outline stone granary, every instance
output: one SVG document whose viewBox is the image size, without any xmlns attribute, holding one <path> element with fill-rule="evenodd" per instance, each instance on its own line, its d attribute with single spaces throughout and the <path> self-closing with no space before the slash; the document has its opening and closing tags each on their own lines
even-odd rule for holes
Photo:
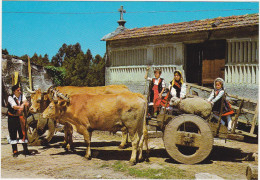
<svg viewBox="0 0 260 180">
<path fill-rule="evenodd" d="M 259 56 L 258 52 L 259 48 L 259 14 L 249 14 L 236 16 L 222 17 L 212 19 L 198 20 L 147 27 L 128 29 L 123 26 L 125 22 L 118 27 L 115 31 L 103 37 L 101 40 L 106 41 L 106 60 L 108 64 L 106 68 L 106 84 L 126 84 L 132 91 L 143 93 L 145 83 L 144 79 L 145 69 L 149 64 L 152 65 L 152 69 L 158 67 L 162 69 L 162 76 L 168 84 L 173 79 L 173 71 L 177 69 L 182 71 L 187 82 L 212 87 L 213 81 L 216 77 L 221 77 L 225 79 L 226 83 L 226 87 L 231 94 L 252 98 L 257 98 L 259 80 L 258 76 L 259 70 Z M 119 10 L 122 14 L 122 6 Z M 152 72 L 149 73 L 153 76 Z"/>
</svg>

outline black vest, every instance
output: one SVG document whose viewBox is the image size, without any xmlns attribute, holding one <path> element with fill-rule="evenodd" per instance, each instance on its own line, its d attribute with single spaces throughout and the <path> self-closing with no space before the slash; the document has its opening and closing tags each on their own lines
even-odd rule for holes
<svg viewBox="0 0 260 180">
<path fill-rule="evenodd" d="M 154 83 L 155 78 L 154 77 L 150 83 L 149 87 L 150 97 L 150 102 L 153 102 L 154 97 L 154 93 L 152 89 L 153 89 Z M 163 88 L 162 87 L 162 83 L 164 79 L 162 78 L 160 78 L 158 86 L 158 88 L 159 94 L 161 92 Z"/>
<path fill-rule="evenodd" d="M 222 114 L 232 111 L 232 109 L 230 107 L 228 102 L 225 97 L 222 97 L 225 96 L 225 92 L 224 92 L 223 96 L 215 102 L 212 109 L 213 112 L 218 112 L 219 114 L 221 110 L 221 106 L 222 98 L 224 98 L 223 105 L 223 109 Z M 214 91 L 214 98 L 216 97 L 216 93 L 215 92 L 217 91 Z"/>
<path fill-rule="evenodd" d="M 12 108 L 10 103 L 8 101 L 7 109 L 8 107 L 8 112 L 10 112 L 12 114 L 16 114 L 17 110 L 16 110 L 13 108 Z M 21 101 L 23 97 L 23 94 L 21 94 Z M 13 98 L 15 100 L 13 97 L 13 95 L 10 97 Z M 18 105 L 16 101 L 14 102 Z M 18 101 L 19 101 L 19 100 L 18 99 Z"/>
<path fill-rule="evenodd" d="M 176 90 L 176 97 L 180 98 L 180 96 L 181 88 L 178 87 L 174 84 L 172 87 L 173 88 Z M 182 83 L 180 83 L 180 85 L 182 88 Z M 172 81 L 169 83 L 172 84 Z"/>
</svg>

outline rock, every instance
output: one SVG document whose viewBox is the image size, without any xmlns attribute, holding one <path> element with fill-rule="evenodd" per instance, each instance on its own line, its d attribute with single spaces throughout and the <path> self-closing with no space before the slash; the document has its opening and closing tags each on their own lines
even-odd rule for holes
<svg viewBox="0 0 260 180">
<path fill-rule="evenodd" d="M 97 175 L 96 178 L 101 179 L 102 177 L 102 175 Z"/>
<path fill-rule="evenodd" d="M 246 172 L 246 176 L 248 180 L 254 180 L 258 179 L 258 166 L 257 165 L 253 165 L 251 164 L 247 167 Z"/>
<path fill-rule="evenodd" d="M 224 179 L 216 175 L 207 173 L 198 173 L 196 174 L 195 175 L 195 179 L 215 179 L 222 180 Z"/>
</svg>

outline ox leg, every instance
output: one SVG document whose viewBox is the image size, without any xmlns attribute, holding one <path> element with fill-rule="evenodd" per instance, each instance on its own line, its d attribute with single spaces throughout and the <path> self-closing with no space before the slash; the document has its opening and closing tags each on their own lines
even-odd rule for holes
<svg viewBox="0 0 260 180">
<path fill-rule="evenodd" d="M 146 150 L 146 156 L 145 160 L 148 162 L 149 161 L 148 156 L 149 158 L 149 154 L 148 139 L 148 134 L 147 130 L 145 131 L 144 132 L 141 138 L 139 145 L 139 155 L 138 159 L 139 161 L 143 160 L 143 156 L 141 155 L 143 155 L 142 150 L 143 152 L 143 145 L 145 142 Z"/>
<path fill-rule="evenodd" d="M 126 146 L 128 138 L 128 132 L 126 127 L 124 127 L 121 129 L 122 133 L 122 137 L 121 144 L 119 146 L 120 149 L 124 149 Z"/>
<path fill-rule="evenodd" d="M 129 132 L 130 137 L 132 144 L 132 152 L 131 156 L 130 161 L 129 161 L 131 165 L 132 165 L 136 164 L 136 160 L 137 156 L 138 148 L 139 143 L 141 134 L 137 132 L 133 133 L 131 133 Z"/>
<path fill-rule="evenodd" d="M 64 128 L 65 137 L 64 140 L 64 144 L 63 146 L 67 151 L 72 150 L 74 149 L 73 145 L 72 136 L 73 130 L 72 126 L 68 123 L 65 123 Z"/>
<path fill-rule="evenodd" d="M 91 159 L 91 152 L 90 145 L 92 132 L 87 131 L 89 130 L 84 130 L 84 132 L 82 133 L 84 137 L 84 139 L 86 143 L 87 148 L 86 151 L 85 158 L 87 159 Z"/>
</svg>

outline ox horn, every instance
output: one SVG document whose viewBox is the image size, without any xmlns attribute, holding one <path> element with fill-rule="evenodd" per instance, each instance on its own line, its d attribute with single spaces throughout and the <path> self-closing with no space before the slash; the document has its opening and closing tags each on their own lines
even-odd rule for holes
<svg viewBox="0 0 260 180">
<path fill-rule="evenodd" d="M 28 92 L 31 94 L 35 94 L 36 92 L 31 90 L 27 87 L 26 87 Z"/>
<path fill-rule="evenodd" d="M 54 96 L 53 97 L 54 103 L 57 103 L 58 101 L 57 94 L 58 93 L 54 92 Z"/>
</svg>

